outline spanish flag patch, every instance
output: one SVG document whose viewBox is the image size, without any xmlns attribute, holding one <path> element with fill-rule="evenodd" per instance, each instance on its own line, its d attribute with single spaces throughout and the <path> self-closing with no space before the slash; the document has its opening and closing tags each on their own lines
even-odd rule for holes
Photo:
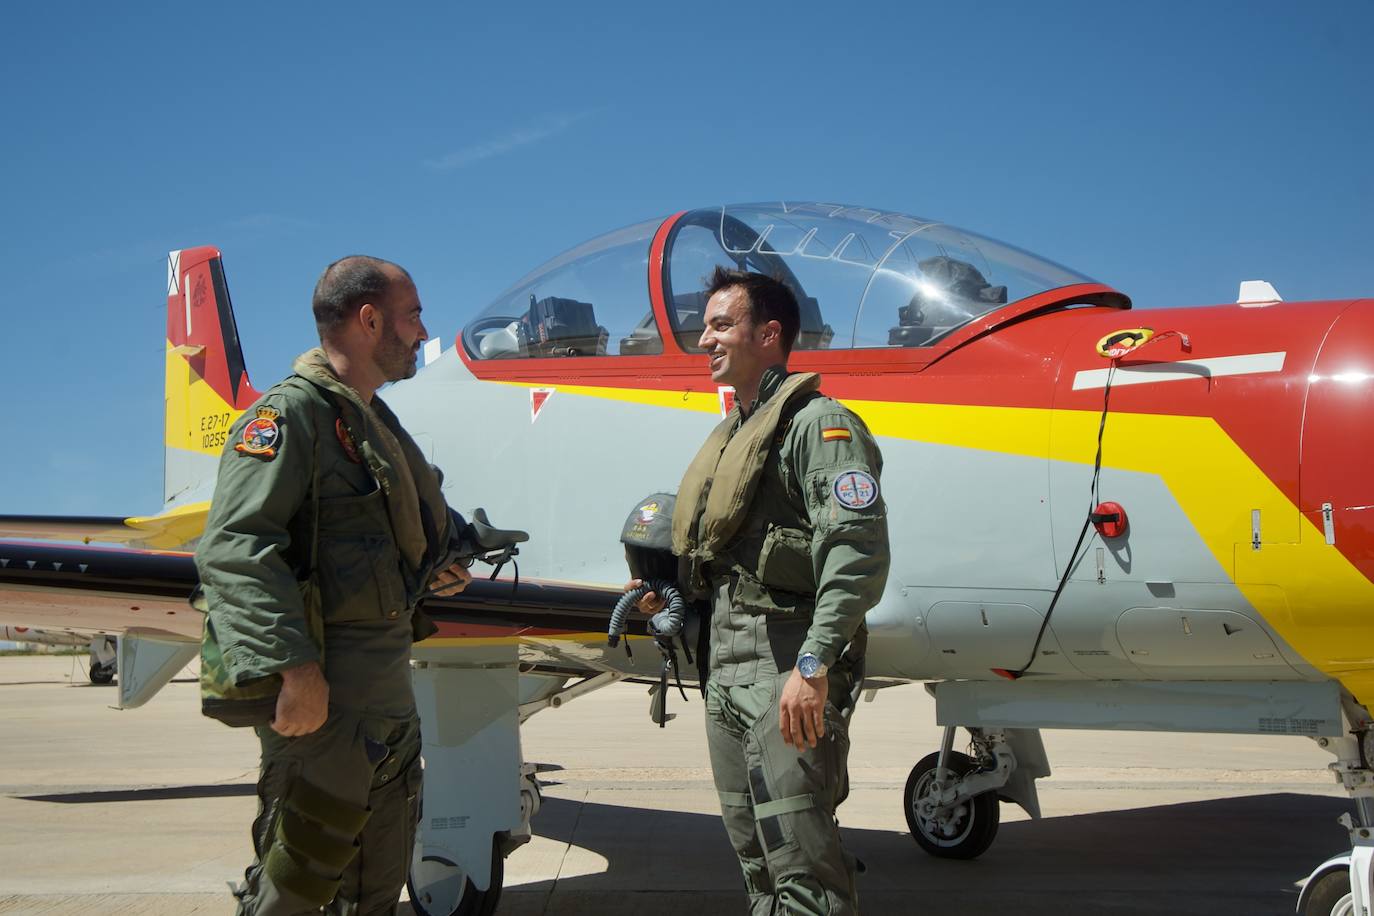
<svg viewBox="0 0 1374 916">
<path fill-rule="evenodd" d="M 822 437 L 823 441 L 849 441 L 852 437 L 849 429 L 841 427 L 822 428 Z"/>
</svg>

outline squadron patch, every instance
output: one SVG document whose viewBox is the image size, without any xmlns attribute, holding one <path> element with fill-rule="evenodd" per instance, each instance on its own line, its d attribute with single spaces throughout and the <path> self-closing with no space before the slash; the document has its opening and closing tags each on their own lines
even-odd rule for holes
<svg viewBox="0 0 1374 916">
<path fill-rule="evenodd" d="M 337 418 L 335 426 L 336 436 L 347 457 L 353 463 L 358 464 L 362 463 L 353 437 L 341 418 Z"/>
<path fill-rule="evenodd" d="M 255 418 L 245 425 L 241 434 L 241 441 L 234 446 L 236 451 L 269 459 L 273 458 L 277 451 L 276 447 L 280 439 L 280 429 L 276 420 L 280 417 L 279 411 L 267 406 L 257 407 Z"/>
<path fill-rule="evenodd" d="M 844 427 L 831 427 L 822 429 L 821 434 L 823 441 L 850 441 L 852 437 L 850 430 Z"/>
<path fill-rule="evenodd" d="M 660 511 L 660 504 L 656 501 L 651 501 L 637 508 L 639 524 L 647 525 L 651 523 Z"/>
<path fill-rule="evenodd" d="M 877 480 L 866 472 L 856 469 L 850 469 L 838 473 L 832 485 L 833 494 L 839 503 L 851 509 L 864 509 L 874 504 L 878 498 L 879 488 Z"/>
</svg>

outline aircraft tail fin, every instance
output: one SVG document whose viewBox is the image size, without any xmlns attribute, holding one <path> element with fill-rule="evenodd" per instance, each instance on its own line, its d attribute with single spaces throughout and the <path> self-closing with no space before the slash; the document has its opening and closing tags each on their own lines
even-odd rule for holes
<svg viewBox="0 0 1374 916">
<path fill-rule="evenodd" d="M 168 292 L 165 406 L 164 508 L 208 500 L 214 482 L 219 456 L 233 422 L 259 395 L 248 379 L 219 249 L 207 246 L 170 251 L 168 258 Z"/>
</svg>

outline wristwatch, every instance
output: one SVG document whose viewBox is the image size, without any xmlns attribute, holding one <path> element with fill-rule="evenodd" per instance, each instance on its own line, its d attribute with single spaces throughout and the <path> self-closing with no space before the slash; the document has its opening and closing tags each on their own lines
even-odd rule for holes
<svg viewBox="0 0 1374 916">
<path fill-rule="evenodd" d="M 812 679 L 822 677 L 828 672 L 828 666 L 821 662 L 820 658 L 813 653 L 808 652 L 800 655 L 795 666 L 803 678 Z"/>
</svg>

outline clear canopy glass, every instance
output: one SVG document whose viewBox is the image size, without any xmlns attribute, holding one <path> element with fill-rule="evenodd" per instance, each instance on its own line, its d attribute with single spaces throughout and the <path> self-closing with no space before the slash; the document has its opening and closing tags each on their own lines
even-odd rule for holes
<svg viewBox="0 0 1374 916">
<path fill-rule="evenodd" d="M 791 286 L 802 309 L 798 349 L 924 347 L 988 311 L 1048 290 L 1092 280 L 1067 268 L 1008 245 L 945 224 L 878 210 L 817 203 L 770 203 L 698 209 L 682 215 L 667 238 L 665 286 L 671 330 L 684 350 L 696 350 L 705 307 L 704 290 L 716 265 L 769 273 Z M 477 358 L 661 353 L 663 345 L 650 308 L 648 266 L 650 244 L 661 220 L 653 220 L 601 236 L 543 265 L 494 302 L 463 330 L 468 354 Z"/>
</svg>

